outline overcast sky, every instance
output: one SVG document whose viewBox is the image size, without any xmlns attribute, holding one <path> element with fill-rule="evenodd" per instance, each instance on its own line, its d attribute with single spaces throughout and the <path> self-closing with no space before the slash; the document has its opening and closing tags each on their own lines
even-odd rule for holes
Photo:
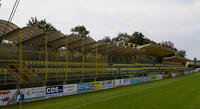
<svg viewBox="0 0 200 109">
<path fill-rule="evenodd" d="M 161 42 L 165 40 L 169 40 L 175 43 L 175 45 L 178 49 L 182 49 L 187 51 L 187 57 L 191 59 L 195 57 L 200 58 L 200 0 L 21 0 L 19 7 L 13 20 L 13 24 L 14 23 L 21 27 L 25 26 L 25 25 L 30 17 L 37 17 L 40 19 L 46 19 L 54 25 L 65 34 L 70 33 L 70 29 L 78 25 L 85 25 L 90 32 L 90 35 L 96 40 L 102 39 L 105 36 L 115 37 L 119 32 L 126 32 L 131 34 L 135 31 L 139 31 L 145 34 L 145 36 L 157 42 Z M 8 20 L 8 18 L 15 0 L 1 0 L 2 4 L 0 11 L 0 19 Z"/>
</svg>

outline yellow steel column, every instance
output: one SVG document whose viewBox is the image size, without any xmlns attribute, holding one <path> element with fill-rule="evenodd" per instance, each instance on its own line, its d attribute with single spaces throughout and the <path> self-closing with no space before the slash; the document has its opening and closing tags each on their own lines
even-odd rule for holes
<svg viewBox="0 0 200 109">
<path fill-rule="evenodd" d="M 95 81 L 97 80 L 98 68 L 98 52 L 97 43 L 96 45 L 96 57 L 95 55 L 96 61 L 96 68 Z"/>
<path fill-rule="evenodd" d="M 3 70 L 5 74 L 5 86 L 7 83 L 7 69 Z"/>
<path fill-rule="evenodd" d="M 18 35 L 18 45 L 19 43 L 18 48 L 18 54 L 19 52 L 18 57 L 18 69 L 19 73 L 18 76 L 19 74 L 18 83 L 18 89 L 20 89 L 20 85 L 22 82 L 21 78 L 22 68 L 22 59 L 21 55 L 22 57 L 21 51 L 22 53 L 21 46 L 21 30 L 19 30 Z"/>
<path fill-rule="evenodd" d="M 120 60 L 120 56 L 117 56 L 118 64 Z"/>
<path fill-rule="evenodd" d="M 111 53 L 111 65 L 112 63 L 112 59 L 113 55 Z"/>
<path fill-rule="evenodd" d="M 82 78 L 81 82 L 84 82 L 84 67 L 85 61 L 84 48 L 84 43 L 83 45 L 84 41 L 82 39 L 81 43 L 82 51 Z"/>
<path fill-rule="evenodd" d="M 65 42 L 66 52 L 65 50 L 66 60 L 66 82 L 67 84 L 68 76 L 68 42 L 66 38 Z"/>
<path fill-rule="evenodd" d="M 48 47 L 47 42 L 48 36 L 47 35 L 43 36 L 45 37 L 45 54 L 46 58 L 45 67 L 45 85 L 47 85 L 48 79 L 47 80 L 48 76 L 48 50 L 47 45 Z"/>
<path fill-rule="evenodd" d="M 58 52 L 59 52 L 57 48 L 56 50 L 56 63 L 58 60 Z M 56 78 L 58 82 L 58 71 L 56 69 Z"/>
<path fill-rule="evenodd" d="M 41 61 L 41 50 L 42 48 L 40 46 L 39 51 L 40 49 L 39 54 L 39 61 Z"/>
</svg>

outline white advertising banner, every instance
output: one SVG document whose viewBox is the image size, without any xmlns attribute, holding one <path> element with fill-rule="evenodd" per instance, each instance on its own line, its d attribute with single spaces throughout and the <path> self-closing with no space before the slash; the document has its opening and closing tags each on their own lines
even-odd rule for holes
<svg viewBox="0 0 200 109">
<path fill-rule="evenodd" d="M 67 85 L 64 85 L 63 88 L 63 94 L 66 95 L 70 95 L 77 94 L 78 93 L 78 89 L 77 84 L 71 84 Z"/>
<path fill-rule="evenodd" d="M 109 80 L 107 81 L 101 81 L 100 88 L 103 89 L 107 89 L 115 87 L 114 80 Z"/>
<path fill-rule="evenodd" d="M 123 79 L 123 85 L 130 85 L 130 80 L 132 79 L 128 78 L 127 79 Z"/>
<path fill-rule="evenodd" d="M 26 99 L 40 98 L 45 97 L 45 89 L 47 88 L 43 87 L 39 87 L 37 88 L 32 88 L 24 89 L 25 91 L 24 90 L 25 98 Z"/>
<path fill-rule="evenodd" d="M 123 79 L 117 79 L 119 80 L 115 80 L 115 85 L 116 87 L 120 87 L 123 86 Z"/>
<path fill-rule="evenodd" d="M 20 101 L 20 98 L 23 103 L 24 99 L 24 96 L 23 89 L 21 90 L 14 89 L 16 90 L 8 90 L 0 91 L 0 106 L 12 104 L 15 104 Z"/>
<path fill-rule="evenodd" d="M 163 75 L 157 75 L 157 80 L 162 80 L 163 79 Z"/>
<path fill-rule="evenodd" d="M 171 73 L 171 77 L 173 77 L 173 78 L 177 76 L 177 74 L 175 73 Z"/>
</svg>

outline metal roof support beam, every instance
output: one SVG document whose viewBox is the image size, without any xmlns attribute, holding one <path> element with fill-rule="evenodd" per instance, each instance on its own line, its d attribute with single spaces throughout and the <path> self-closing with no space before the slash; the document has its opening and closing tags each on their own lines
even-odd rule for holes
<svg viewBox="0 0 200 109">
<path fill-rule="evenodd" d="M 68 43 L 68 47 L 73 44 L 78 43 L 82 41 L 82 39 L 72 42 Z M 63 45 L 56 47 L 59 48 L 66 46 L 65 45 L 64 43 Z"/>
<path fill-rule="evenodd" d="M 42 33 L 44 34 L 41 34 L 31 39 L 26 40 L 22 42 L 22 44 L 26 44 L 41 38 L 44 37 L 48 37 L 46 33 Z"/>
<path fill-rule="evenodd" d="M 86 44 L 85 43 L 84 48 L 91 45 L 95 44 L 97 42 L 93 42 L 91 43 Z M 81 47 L 82 46 L 78 46 L 71 49 L 76 49 Z"/>
<path fill-rule="evenodd" d="M 49 42 L 46 44 L 50 45 L 62 40 L 66 39 L 66 37 L 63 37 Z M 45 45 L 43 44 L 44 45 L 40 45 L 40 47 Z"/>
<path fill-rule="evenodd" d="M 7 38 L 13 34 L 18 34 L 18 33 L 21 29 L 22 28 L 17 28 L 19 29 L 16 29 L 8 33 L 7 32 L 4 36 L 6 37 L 1 36 L 1 38 Z"/>
<path fill-rule="evenodd" d="M 84 49 L 88 52 L 89 51 L 95 50 L 93 49 L 96 49 L 96 47 L 92 47 L 94 48 Z M 97 46 L 98 49 L 101 48 L 105 47 L 107 45 L 105 44 L 106 45 Z"/>
<path fill-rule="evenodd" d="M 128 49 L 122 49 L 120 50 L 112 53 L 116 54 L 126 51 L 128 51 Z"/>
</svg>

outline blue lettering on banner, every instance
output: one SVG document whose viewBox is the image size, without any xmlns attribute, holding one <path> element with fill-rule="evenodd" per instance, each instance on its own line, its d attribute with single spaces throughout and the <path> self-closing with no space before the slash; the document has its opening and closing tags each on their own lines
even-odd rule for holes
<svg viewBox="0 0 200 109">
<path fill-rule="evenodd" d="M 143 80 L 144 82 L 148 82 L 151 81 L 151 77 L 144 77 Z"/>
<path fill-rule="evenodd" d="M 78 93 L 82 93 L 87 92 L 90 90 L 90 83 L 81 83 L 79 84 L 78 85 Z"/>
<path fill-rule="evenodd" d="M 53 87 L 47 87 L 46 90 L 46 95 L 53 94 L 62 93 L 63 91 L 63 86 L 57 86 Z"/>
<path fill-rule="evenodd" d="M 130 84 L 136 84 L 140 82 L 140 78 L 132 78 L 130 82 L 132 83 Z"/>
</svg>

